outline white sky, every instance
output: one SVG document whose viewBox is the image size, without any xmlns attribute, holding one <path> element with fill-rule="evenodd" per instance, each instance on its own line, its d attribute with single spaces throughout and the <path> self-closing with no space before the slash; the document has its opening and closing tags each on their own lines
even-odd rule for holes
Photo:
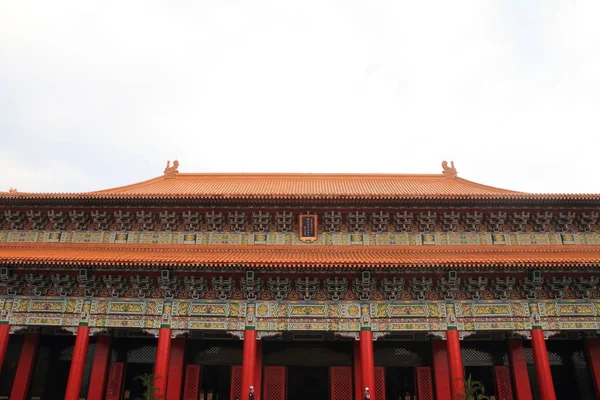
<svg viewBox="0 0 600 400">
<path fill-rule="evenodd" d="M 167 160 L 180 159 L 180 172 L 343 172 L 440 173 L 442 159 L 454 160 L 460 177 L 495 186 L 533 192 L 600 192 L 600 0 L 349 1 L 305 0 L 101 1 L 17 1 L 0 1 L 0 191 L 15 187 L 22 191 L 83 191 L 119 186 L 161 175 Z"/>
</svg>

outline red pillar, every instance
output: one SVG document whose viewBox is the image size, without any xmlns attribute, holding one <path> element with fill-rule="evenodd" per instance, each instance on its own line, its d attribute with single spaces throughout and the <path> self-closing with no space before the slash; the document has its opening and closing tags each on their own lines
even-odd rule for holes
<svg viewBox="0 0 600 400">
<path fill-rule="evenodd" d="M 541 399 L 546 400 L 556 400 L 548 356 L 543 330 L 539 328 L 534 327 L 531 331 L 532 346 L 536 375 Z"/>
<path fill-rule="evenodd" d="M 81 389 L 81 383 L 86 360 L 87 351 L 89 342 L 89 326 L 78 326 L 75 342 L 74 350 L 72 358 L 65 396 L 65 400 L 78 400 Z"/>
<path fill-rule="evenodd" d="M 361 361 L 362 389 L 360 394 L 361 398 L 364 398 L 364 390 L 367 386 L 369 389 L 371 400 L 376 400 L 374 364 L 373 347 L 373 339 L 371 330 L 361 330 L 359 335 L 360 337 L 360 357 Z"/>
<path fill-rule="evenodd" d="M 522 340 L 516 339 L 512 339 L 508 341 L 509 347 L 509 353 L 510 363 L 514 385 L 516 400 L 532 400 L 532 395 L 527 366 L 527 362 Z"/>
<path fill-rule="evenodd" d="M 448 358 L 445 341 L 440 340 L 432 340 L 433 360 L 433 366 L 435 390 L 437 400 L 451 400 L 450 393 L 450 384 L 449 373 Z"/>
<path fill-rule="evenodd" d="M 25 400 L 27 395 L 39 344 L 39 335 L 31 334 L 27 334 L 25 337 L 13 385 L 10 397 L 11 400 Z"/>
<path fill-rule="evenodd" d="M 154 380 L 155 393 L 157 398 L 165 397 L 166 393 L 168 377 L 169 363 L 171 343 L 171 328 L 160 328 L 158 341 L 154 374 L 155 382 Z"/>
<path fill-rule="evenodd" d="M 257 340 L 256 354 L 255 377 L 255 397 L 254 395 L 255 400 L 260 400 L 261 398 L 262 366 L 262 340 Z"/>
<path fill-rule="evenodd" d="M 168 375 L 166 400 L 179 400 L 181 397 L 181 393 L 183 377 L 183 373 L 185 349 L 185 338 L 177 338 L 172 340 L 170 357 Z"/>
<path fill-rule="evenodd" d="M 7 323 L 0 323 L 0 373 L 1 371 L 8 345 L 9 339 L 10 329 L 10 325 Z"/>
<path fill-rule="evenodd" d="M 250 385 L 255 387 L 255 400 L 258 400 L 256 396 L 255 367 L 256 369 L 256 349 L 257 345 L 256 332 L 253 327 L 250 329 L 247 327 L 244 332 L 243 354 L 242 369 L 242 381 L 241 396 L 240 400 L 249 400 Z"/>
<path fill-rule="evenodd" d="M 600 400 L 600 339 L 585 339 L 585 347 L 587 355 L 587 359 L 590 371 L 594 382 L 594 386 L 596 391 L 596 395 Z"/>
<path fill-rule="evenodd" d="M 460 347 L 459 334 L 456 329 L 449 329 L 445 332 L 447 337 L 446 344 L 448 356 L 448 361 L 451 395 L 452 399 L 459 397 L 460 395 L 464 395 L 464 374 L 462 360 L 462 356 Z"/>
<path fill-rule="evenodd" d="M 87 400 L 103 400 L 104 391 L 106 383 L 108 369 L 108 365 L 110 360 L 111 348 L 111 336 L 99 336 L 97 339 L 94 352 L 94 357 L 92 365 L 90 384 L 89 386 Z"/>
<path fill-rule="evenodd" d="M 364 387 L 362 384 L 361 358 L 360 353 L 360 341 L 354 341 L 353 345 L 354 361 L 353 359 L 354 369 L 354 390 L 355 394 L 354 398 L 357 400 L 363 400 L 363 393 Z"/>
</svg>

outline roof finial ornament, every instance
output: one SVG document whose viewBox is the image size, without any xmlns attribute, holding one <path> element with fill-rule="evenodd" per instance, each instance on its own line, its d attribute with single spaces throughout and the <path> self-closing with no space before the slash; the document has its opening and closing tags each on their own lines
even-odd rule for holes
<svg viewBox="0 0 600 400">
<path fill-rule="evenodd" d="M 9 193 L 14 194 L 18 193 L 18 192 L 17 188 L 10 188 Z"/>
<path fill-rule="evenodd" d="M 164 177 L 168 179 L 171 178 L 175 178 L 177 173 L 179 173 L 178 169 L 179 163 L 176 159 L 175 161 L 174 159 L 172 167 L 170 161 L 167 161 L 167 165 L 164 171 Z"/>
<path fill-rule="evenodd" d="M 448 178 L 456 178 L 457 176 L 457 171 L 452 160 L 450 163 L 450 167 L 445 159 L 442 163 L 443 171 L 443 175 Z"/>
</svg>

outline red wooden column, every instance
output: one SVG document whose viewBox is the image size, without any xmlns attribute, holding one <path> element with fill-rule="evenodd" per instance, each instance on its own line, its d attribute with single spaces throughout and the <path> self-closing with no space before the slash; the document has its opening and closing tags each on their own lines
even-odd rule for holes
<svg viewBox="0 0 600 400">
<path fill-rule="evenodd" d="M 262 383 L 262 353 L 263 345 L 262 340 L 257 340 L 256 354 L 255 377 L 255 397 L 254 395 L 255 400 L 260 400 L 261 398 L 262 386 L 261 381 Z"/>
<path fill-rule="evenodd" d="M 523 345 L 523 341 L 519 339 L 512 339 L 508 341 L 509 347 L 509 353 L 510 363 L 514 385 L 516 400 L 532 400 L 532 394 L 529 379 L 526 357 Z"/>
<path fill-rule="evenodd" d="M 587 359 L 589 367 L 594 383 L 597 398 L 600 398 L 600 339 L 585 339 L 585 347 L 587 355 Z"/>
<path fill-rule="evenodd" d="M 353 353 L 354 359 L 353 357 L 354 373 L 354 396 L 355 400 L 363 400 L 363 393 L 364 387 L 362 384 L 361 358 L 360 351 L 360 341 L 354 341 L 353 346 Z"/>
<path fill-rule="evenodd" d="M 24 341 L 12 388 L 10 398 L 12 400 L 25 400 L 27 395 L 35 361 L 39 344 L 40 335 L 32 334 L 27 334 Z"/>
<path fill-rule="evenodd" d="M 364 389 L 368 387 L 369 389 L 371 400 L 376 400 L 374 363 L 373 348 L 373 338 L 371 328 L 362 328 L 359 335 L 360 339 L 360 358 L 361 362 L 362 388 L 360 395 L 362 400 L 364 397 Z"/>
<path fill-rule="evenodd" d="M 240 400 L 249 400 L 250 386 L 255 387 L 255 392 L 254 399 L 257 400 L 256 393 L 255 371 L 256 367 L 257 336 L 256 331 L 253 326 L 247 326 L 244 332 L 243 352 L 242 371 L 242 381 L 241 396 Z"/>
<path fill-rule="evenodd" d="M 449 373 L 448 358 L 445 341 L 440 340 L 432 340 L 433 360 L 434 382 L 435 387 L 434 390 L 435 391 L 437 400 L 451 400 L 450 393 L 450 384 Z"/>
<path fill-rule="evenodd" d="M 464 395 L 464 375 L 461 350 L 460 347 L 459 334 L 457 329 L 448 329 L 446 332 L 446 344 L 448 356 L 448 360 L 451 395 L 452 399 L 459 397 L 460 395 Z"/>
<path fill-rule="evenodd" d="M 185 338 L 177 338 L 172 340 L 168 375 L 166 400 L 179 400 L 181 397 L 185 349 L 185 345 L 186 343 Z"/>
<path fill-rule="evenodd" d="M 154 372 L 155 381 L 154 383 L 156 398 L 166 397 L 166 393 L 168 377 L 169 363 L 171 343 L 171 329 L 167 327 L 161 327 L 159 330 L 159 334 L 156 357 Z"/>
<path fill-rule="evenodd" d="M 539 387 L 540 397 L 545 400 L 556 400 L 552 377 L 545 340 L 543 330 L 535 325 L 531 331 L 532 347 L 538 386 Z"/>
<path fill-rule="evenodd" d="M 1 371 L 8 345 L 9 339 L 10 329 L 10 325 L 7 323 L 1 323 L 0 321 L 0 373 Z"/>
<path fill-rule="evenodd" d="M 111 336 L 98 336 L 95 347 L 91 373 L 90 385 L 89 386 L 87 400 L 103 400 L 104 391 L 106 383 L 108 367 L 111 351 Z"/>
<path fill-rule="evenodd" d="M 89 326 L 80 325 L 77 329 L 74 350 L 71 362 L 65 397 L 65 400 L 78 400 L 81 389 L 81 383 L 86 360 L 87 351 L 89 342 Z"/>
</svg>

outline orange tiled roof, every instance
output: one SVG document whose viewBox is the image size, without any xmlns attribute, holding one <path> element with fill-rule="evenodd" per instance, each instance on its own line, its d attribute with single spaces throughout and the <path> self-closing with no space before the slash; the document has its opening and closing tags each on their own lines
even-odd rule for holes
<svg viewBox="0 0 600 400">
<path fill-rule="evenodd" d="M 488 265 L 519 268 L 586 266 L 600 266 L 600 246 L 448 246 L 432 248 L 424 246 L 380 247 L 366 246 L 352 247 L 304 246 L 271 246 L 267 247 L 171 245 L 167 246 L 145 245 L 98 244 L 6 243 L 0 245 L 0 263 L 13 265 L 28 264 L 66 265 L 71 264 L 96 266 L 213 267 L 243 266 L 248 268 L 257 267 L 341 267 L 364 266 L 374 268 L 434 268 L 438 267 L 471 268 Z"/>
<path fill-rule="evenodd" d="M 67 199 L 212 199 L 227 200 L 250 199 L 296 199 L 300 200 L 321 199 L 415 199 L 498 199 L 567 199 L 600 200 L 600 194 L 533 194 L 506 190 L 480 184 L 456 177 L 450 177 L 443 174 L 274 174 L 208 174 L 179 173 L 168 176 L 162 176 L 135 184 L 99 191 L 80 193 L 52 193 L 0 192 L 0 199 Z"/>
</svg>

